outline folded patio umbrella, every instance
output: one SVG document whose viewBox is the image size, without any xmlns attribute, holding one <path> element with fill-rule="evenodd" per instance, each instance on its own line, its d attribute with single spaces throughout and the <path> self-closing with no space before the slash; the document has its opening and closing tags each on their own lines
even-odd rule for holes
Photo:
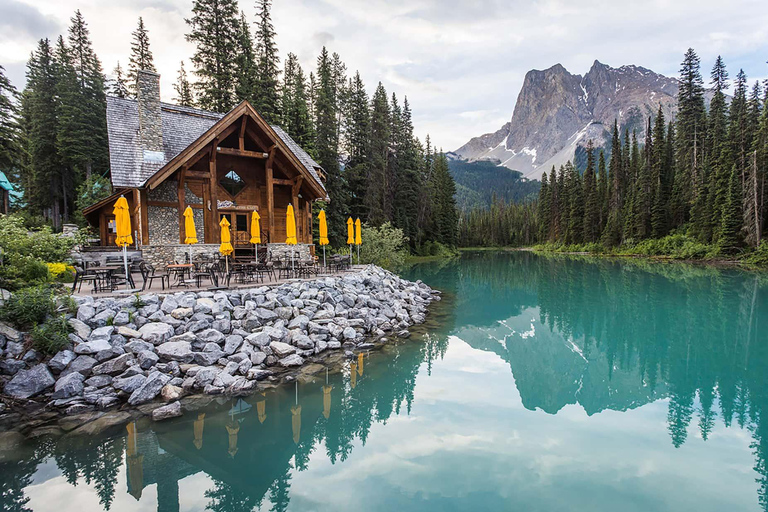
<svg viewBox="0 0 768 512">
<path fill-rule="evenodd" d="M 361 237 L 361 222 L 359 218 L 355 221 L 356 232 L 355 241 L 355 245 L 357 246 L 358 264 L 360 264 L 360 246 L 362 242 Z"/>
<path fill-rule="evenodd" d="M 256 260 L 258 260 L 258 246 L 261 242 L 260 227 L 259 221 L 260 217 L 257 211 L 253 211 L 251 218 L 251 234 L 250 243 L 255 244 L 255 252 Z"/>
<path fill-rule="evenodd" d="M 189 246 L 189 258 L 190 264 L 192 261 L 192 244 L 199 243 L 196 234 L 196 230 L 193 211 L 189 205 L 185 210 L 183 215 L 185 219 L 185 238 L 184 243 Z"/>
<path fill-rule="evenodd" d="M 128 271 L 127 254 L 127 246 L 133 243 L 133 239 L 131 233 L 131 224 L 129 208 L 127 200 L 124 196 L 120 196 L 114 205 L 113 212 L 115 216 L 116 236 L 116 244 L 123 249 L 124 268 L 126 281 L 126 290 L 130 285 L 130 276 Z"/>
<path fill-rule="evenodd" d="M 323 248 L 323 267 L 327 266 L 326 265 L 326 261 L 325 246 L 329 244 L 327 224 L 325 211 L 321 210 L 318 215 L 319 229 L 319 243 Z"/>
<path fill-rule="evenodd" d="M 220 253 L 225 256 L 225 264 L 226 268 L 225 270 L 227 275 L 229 274 L 228 269 L 228 256 L 234 252 L 233 246 L 231 244 L 231 236 L 229 228 L 230 224 L 226 217 L 222 217 L 220 222 L 221 232 L 221 243 L 219 249 Z"/>
</svg>

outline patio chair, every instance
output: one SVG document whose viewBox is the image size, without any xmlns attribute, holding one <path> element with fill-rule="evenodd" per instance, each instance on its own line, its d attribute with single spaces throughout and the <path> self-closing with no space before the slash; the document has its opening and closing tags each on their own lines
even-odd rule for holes
<svg viewBox="0 0 768 512">
<path fill-rule="evenodd" d="M 99 280 L 97 275 L 93 273 L 87 271 L 80 267 L 75 267 L 75 277 L 73 282 L 72 291 L 74 294 L 76 286 L 79 294 L 82 287 L 83 282 L 90 282 L 93 287 L 93 293 L 98 293 L 99 284 Z"/>
<path fill-rule="evenodd" d="M 170 276 L 165 272 L 160 273 L 156 273 L 155 268 L 151 265 L 144 262 L 140 265 L 140 271 L 142 275 L 143 281 L 142 292 L 146 289 L 147 284 L 149 281 L 149 287 L 151 288 L 154 280 L 159 279 L 161 283 L 162 290 L 164 290 L 166 281 L 167 281 L 170 289 Z"/>
<path fill-rule="evenodd" d="M 201 265 L 199 270 L 193 273 L 193 277 L 196 281 L 197 287 L 200 288 L 203 280 L 205 279 L 209 280 L 212 286 L 218 286 L 218 282 L 214 268 L 214 264 L 210 263 L 206 263 Z"/>
</svg>

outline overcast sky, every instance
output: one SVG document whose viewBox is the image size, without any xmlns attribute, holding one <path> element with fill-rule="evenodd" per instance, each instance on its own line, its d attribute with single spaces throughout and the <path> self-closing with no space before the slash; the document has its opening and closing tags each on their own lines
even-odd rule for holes
<svg viewBox="0 0 768 512">
<path fill-rule="evenodd" d="M 765 0 L 624 0 L 509 0 L 274 0 L 272 14 L 282 59 L 290 50 L 298 55 L 305 70 L 314 69 L 316 56 L 323 45 L 339 53 L 351 72 L 358 68 L 370 92 L 382 80 L 387 90 L 409 98 L 414 114 L 415 129 L 420 138 L 429 133 L 436 144 L 449 151 L 457 148 L 471 137 L 497 129 L 510 118 L 525 74 L 529 69 L 544 69 L 561 62 L 572 73 L 585 74 L 595 59 L 613 66 L 637 64 L 669 76 L 676 76 L 684 50 L 691 46 L 699 53 L 706 77 L 717 54 L 722 54 L 732 77 L 742 67 L 751 80 L 768 77 L 768 11 Z M 109 75 L 118 60 L 126 67 L 130 46 L 130 36 L 140 15 L 145 20 L 157 69 L 162 74 L 161 95 L 169 102 L 173 97 L 172 85 L 181 60 L 189 58 L 194 48 L 184 38 L 187 28 L 184 18 L 190 15 L 192 0 L 0 0 L 0 62 L 18 88 L 23 87 L 25 63 L 38 39 L 65 33 L 74 10 L 80 8 L 88 23 L 97 53 Z M 241 1 L 241 7 L 252 21 L 256 14 L 253 0 Z"/>
</svg>

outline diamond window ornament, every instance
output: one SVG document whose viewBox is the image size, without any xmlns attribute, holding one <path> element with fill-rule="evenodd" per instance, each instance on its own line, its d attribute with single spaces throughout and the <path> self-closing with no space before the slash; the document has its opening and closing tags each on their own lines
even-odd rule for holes
<svg viewBox="0 0 768 512">
<path fill-rule="evenodd" d="M 246 186 L 244 181 L 234 170 L 230 170 L 219 182 L 220 184 L 233 198 L 239 194 Z"/>
</svg>

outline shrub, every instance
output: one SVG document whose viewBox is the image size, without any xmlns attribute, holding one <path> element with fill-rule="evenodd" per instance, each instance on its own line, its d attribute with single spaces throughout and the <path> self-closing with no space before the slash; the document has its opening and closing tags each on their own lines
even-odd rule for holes
<svg viewBox="0 0 768 512">
<path fill-rule="evenodd" d="M 23 289 L 12 294 L 10 298 L 0 308 L 0 318 L 13 324 L 22 329 L 26 329 L 44 322 L 46 317 L 55 313 L 56 307 L 52 291 L 49 287 L 43 286 L 37 286 Z"/>
<path fill-rule="evenodd" d="M 714 246 L 702 243 L 695 239 L 684 234 L 672 234 L 659 239 L 651 239 L 640 242 L 633 246 L 623 247 L 620 252 L 624 254 L 634 254 L 650 256 L 667 256 L 674 259 L 713 259 L 720 255 L 718 249 Z"/>
<path fill-rule="evenodd" d="M 45 226 L 33 231 L 29 231 L 26 226 L 24 217 L 16 214 L 0 216 L 0 247 L 7 254 L 16 253 L 35 257 L 44 261 L 63 261 L 69 258 L 71 250 L 77 242 L 75 238 L 53 233 L 50 226 Z"/>
<path fill-rule="evenodd" d="M 64 263 L 47 263 L 48 270 L 51 277 L 58 282 L 69 283 L 73 282 L 75 273 L 74 267 L 71 266 Z"/>
<path fill-rule="evenodd" d="M 370 263 L 378 265 L 385 268 L 392 269 L 404 264 L 408 256 L 408 252 L 405 246 L 407 239 L 404 235 L 402 230 L 394 227 L 388 222 L 377 228 L 364 225 L 362 231 L 362 244 L 360 247 L 360 259 L 361 263 Z M 356 261 L 356 249 L 353 249 L 353 261 Z"/>
<path fill-rule="evenodd" d="M 433 241 L 428 241 L 415 249 L 414 252 L 417 256 L 432 257 L 442 257 L 449 258 L 457 255 L 458 251 L 439 242 Z"/>
<path fill-rule="evenodd" d="M 768 242 L 762 240 L 758 247 L 743 260 L 748 264 L 758 266 L 768 266 Z"/>
<path fill-rule="evenodd" d="M 31 286 L 36 286 L 44 284 L 48 281 L 50 276 L 48 268 L 46 264 L 35 257 L 16 253 L 7 254 L 2 265 L 0 267 L 0 286 L 8 289 L 12 291 Z"/>
<path fill-rule="evenodd" d="M 42 353 L 51 355 L 55 354 L 67 346 L 69 342 L 68 336 L 73 330 L 66 318 L 62 315 L 58 315 L 53 317 L 48 318 L 43 324 L 35 326 L 31 334 L 34 348 Z"/>
</svg>

